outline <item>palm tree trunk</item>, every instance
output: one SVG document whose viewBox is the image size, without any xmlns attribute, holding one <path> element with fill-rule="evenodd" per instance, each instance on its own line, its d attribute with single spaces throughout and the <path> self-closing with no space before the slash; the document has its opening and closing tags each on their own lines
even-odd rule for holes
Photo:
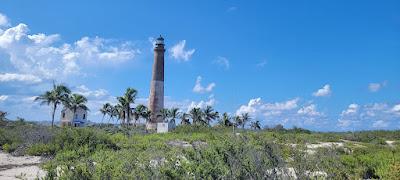
<svg viewBox="0 0 400 180">
<path fill-rule="evenodd" d="M 127 126 L 131 125 L 130 124 L 130 107 L 128 104 L 127 109 Z"/>
<path fill-rule="evenodd" d="M 74 108 L 73 111 L 73 123 L 75 120 L 76 108 Z M 75 126 L 75 125 L 74 124 L 74 126 Z"/>
<path fill-rule="evenodd" d="M 58 104 L 54 103 L 52 111 L 52 127 L 54 127 L 54 121 L 55 113 L 57 106 L 57 105 Z"/>
</svg>

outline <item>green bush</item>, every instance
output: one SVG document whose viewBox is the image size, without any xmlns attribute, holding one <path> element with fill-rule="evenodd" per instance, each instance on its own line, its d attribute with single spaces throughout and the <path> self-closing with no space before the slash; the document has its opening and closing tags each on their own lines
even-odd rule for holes
<svg viewBox="0 0 400 180">
<path fill-rule="evenodd" d="M 56 151 L 56 147 L 52 144 L 35 144 L 33 145 L 27 149 L 26 153 L 29 155 L 42 156 L 51 156 L 55 155 Z"/>
<path fill-rule="evenodd" d="M 15 143 L 9 144 L 7 143 L 2 146 L 2 149 L 6 152 L 10 153 L 16 150 L 16 149 L 19 145 L 20 144 L 13 142 Z"/>
</svg>

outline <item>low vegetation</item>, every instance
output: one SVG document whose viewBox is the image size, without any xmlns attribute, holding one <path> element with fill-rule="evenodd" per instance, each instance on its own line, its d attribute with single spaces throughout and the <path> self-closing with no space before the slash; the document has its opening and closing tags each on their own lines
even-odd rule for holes
<svg viewBox="0 0 400 180">
<path fill-rule="evenodd" d="M 49 127 L 27 122 L 21 121 L 1 121 L 0 136 L 0 145 L 2 149 L 15 155 L 39 155 L 51 159 L 42 166 L 48 173 L 46 178 L 51 179 L 58 177 L 62 179 L 131 179 L 135 178 L 148 179 L 245 179 L 295 178 L 304 179 L 310 178 L 329 179 L 354 179 L 367 178 L 400 179 L 400 131 L 374 131 L 331 133 L 325 133 L 313 132 L 299 128 L 287 129 L 277 127 L 260 130 L 236 129 L 234 134 L 231 127 L 218 126 L 212 127 L 201 125 L 182 125 L 172 132 L 164 134 L 147 134 L 143 126 L 129 127 L 109 125 L 105 124 L 82 128 L 67 128 Z M 327 142 L 335 142 L 330 147 Z M 387 140 L 394 141 L 388 145 Z"/>
<path fill-rule="evenodd" d="M 107 103 L 99 110 L 103 115 L 102 122 L 106 119 L 120 121 L 119 125 L 104 123 L 82 128 L 60 127 L 54 126 L 54 114 L 59 104 L 75 112 L 77 108 L 87 109 L 87 99 L 80 94 L 72 94 L 68 88 L 62 85 L 54 85 L 53 89 L 39 96 L 36 100 L 51 107 L 52 117 L 52 126 L 50 127 L 28 122 L 21 118 L 14 121 L 7 120 L 5 111 L 0 113 L 0 149 L 15 155 L 33 155 L 46 157 L 47 161 L 42 166 L 47 172 L 46 179 L 208 179 L 367 179 L 400 179 L 400 131 L 372 131 L 329 133 L 314 132 L 296 127 L 287 130 L 281 125 L 261 128 L 260 121 L 252 118 L 246 113 L 232 116 L 227 113 L 219 113 L 210 106 L 203 108 L 194 107 L 187 112 L 183 112 L 176 108 L 164 109 L 156 115 L 168 122 L 180 120 L 180 124 L 174 131 L 163 134 L 157 134 L 146 131 L 144 126 L 136 123 L 142 119 L 148 121 L 152 112 L 145 105 L 130 106 L 135 102 L 137 91 L 129 87 L 121 97 L 117 97 L 118 103 L 114 105 Z"/>
</svg>

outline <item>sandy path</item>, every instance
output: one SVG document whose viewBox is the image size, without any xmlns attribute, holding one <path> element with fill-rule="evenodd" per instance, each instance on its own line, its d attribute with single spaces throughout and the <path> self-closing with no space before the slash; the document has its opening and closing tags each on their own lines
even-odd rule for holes
<svg viewBox="0 0 400 180">
<path fill-rule="evenodd" d="M 0 151 L 0 179 L 4 180 L 25 179 L 30 179 L 41 178 L 45 176 L 46 172 L 41 169 L 40 170 L 39 164 L 42 163 L 41 157 L 35 156 L 25 156 L 15 157 L 10 155 L 10 154 Z"/>
</svg>

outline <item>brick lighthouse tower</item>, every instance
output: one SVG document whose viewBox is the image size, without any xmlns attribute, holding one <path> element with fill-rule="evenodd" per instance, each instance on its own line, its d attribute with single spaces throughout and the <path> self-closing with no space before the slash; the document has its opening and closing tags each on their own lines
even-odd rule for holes
<svg viewBox="0 0 400 180">
<path fill-rule="evenodd" d="M 161 111 L 164 107 L 164 55 L 165 51 L 164 44 L 164 38 L 160 36 L 160 37 L 156 39 L 156 41 L 154 51 L 154 60 L 151 83 L 149 101 L 149 108 L 151 111 L 150 122 L 147 123 L 146 128 L 149 129 L 156 129 L 158 121 L 159 122 L 163 122 L 163 120 L 160 116 Z"/>
</svg>

